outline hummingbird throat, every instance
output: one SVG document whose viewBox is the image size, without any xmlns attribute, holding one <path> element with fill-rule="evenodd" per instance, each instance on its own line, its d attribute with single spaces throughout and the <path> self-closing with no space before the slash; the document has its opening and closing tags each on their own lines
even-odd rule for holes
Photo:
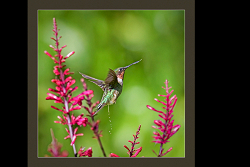
<svg viewBox="0 0 250 167">
<path fill-rule="evenodd" d="M 118 82 L 122 87 L 123 83 L 123 79 L 122 79 L 118 77 L 117 80 Z"/>
</svg>

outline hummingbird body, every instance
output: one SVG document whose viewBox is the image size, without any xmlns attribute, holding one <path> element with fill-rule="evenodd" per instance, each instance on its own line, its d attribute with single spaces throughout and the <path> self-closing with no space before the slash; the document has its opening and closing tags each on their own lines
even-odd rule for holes
<svg viewBox="0 0 250 167">
<path fill-rule="evenodd" d="M 123 86 L 123 81 L 125 70 L 132 65 L 137 63 L 141 61 L 141 60 L 138 61 L 133 63 L 125 67 L 120 67 L 114 70 L 110 69 L 109 70 L 107 77 L 105 80 L 106 81 L 99 80 L 97 79 L 81 73 L 79 72 L 84 78 L 88 79 L 92 82 L 99 86 L 104 92 L 101 100 L 99 104 L 96 108 L 97 108 L 97 112 L 96 110 L 95 114 L 105 106 L 107 105 L 111 105 L 115 103 L 116 103 L 117 98 L 121 95 Z"/>
</svg>

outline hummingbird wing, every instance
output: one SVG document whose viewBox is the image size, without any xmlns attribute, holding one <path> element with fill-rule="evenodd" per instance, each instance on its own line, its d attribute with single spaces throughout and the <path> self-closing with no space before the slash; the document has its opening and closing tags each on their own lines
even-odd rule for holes
<svg viewBox="0 0 250 167">
<path fill-rule="evenodd" d="M 84 78 L 89 79 L 89 80 L 97 85 L 104 91 L 105 84 L 104 81 L 100 80 L 97 79 L 89 76 L 81 73 L 79 72 Z"/>
<path fill-rule="evenodd" d="M 108 87 L 112 85 L 115 85 L 117 82 L 117 77 L 115 72 L 111 69 L 110 68 L 107 76 L 107 77 L 104 82 L 105 82 L 105 83 Z"/>
</svg>

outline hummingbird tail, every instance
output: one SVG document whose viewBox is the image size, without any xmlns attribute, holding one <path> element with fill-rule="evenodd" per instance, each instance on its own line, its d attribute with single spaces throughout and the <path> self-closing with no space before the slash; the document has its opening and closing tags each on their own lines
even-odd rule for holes
<svg viewBox="0 0 250 167">
<path fill-rule="evenodd" d="M 103 103 L 100 103 L 97 107 L 96 106 L 97 110 L 94 114 L 94 115 L 98 113 L 96 112 L 98 112 L 107 104 Z"/>
</svg>

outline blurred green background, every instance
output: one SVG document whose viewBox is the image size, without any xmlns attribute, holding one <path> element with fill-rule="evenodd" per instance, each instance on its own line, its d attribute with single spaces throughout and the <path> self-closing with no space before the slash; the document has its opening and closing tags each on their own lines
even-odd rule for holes
<svg viewBox="0 0 250 167">
<path fill-rule="evenodd" d="M 113 69 L 125 66 L 142 59 L 139 63 L 128 68 L 125 73 L 123 91 L 116 104 L 109 107 L 110 115 L 108 115 L 108 106 L 104 107 L 95 118 L 100 120 L 100 130 L 103 130 L 103 137 L 101 138 L 106 154 L 114 153 L 122 157 L 128 157 L 127 151 L 122 145 L 132 146 L 128 141 L 132 139 L 141 123 L 141 129 L 138 141 L 141 143 L 134 148 L 142 146 L 142 150 L 138 157 L 155 157 L 152 149 L 158 153 L 160 145 L 152 142 L 154 120 L 161 119 L 156 112 L 147 109 L 146 105 L 150 105 L 157 109 L 162 110 L 163 105 L 155 101 L 154 98 L 164 101 L 164 97 L 159 97 L 158 94 L 167 94 L 163 88 L 166 78 L 174 91 L 172 96 L 176 94 L 178 100 L 173 113 L 174 125 L 178 123 L 181 127 L 177 133 L 170 138 L 170 142 L 164 145 L 165 151 L 173 146 L 173 150 L 163 157 L 185 157 L 185 110 L 184 79 L 184 10 L 38 10 L 38 157 L 42 157 L 46 154 L 51 155 L 47 152 L 48 146 L 51 142 L 50 128 L 52 128 L 57 139 L 62 145 L 62 150 L 68 150 L 69 156 L 73 157 L 73 150 L 70 144 L 70 139 L 64 140 L 63 138 L 68 135 L 65 129 L 68 126 L 54 123 L 58 115 L 63 115 L 59 111 L 52 109 L 51 105 L 61 108 L 63 104 L 57 104 L 50 100 L 45 100 L 49 88 L 55 89 L 55 84 L 50 81 L 55 77 L 53 72 L 54 62 L 43 52 L 46 50 L 54 56 L 56 52 L 48 46 L 56 43 L 49 37 L 54 37 L 53 32 L 53 18 L 56 18 L 58 28 L 60 29 L 59 36 L 63 36 L 59 41 L 59 46 L 68 45 L 62 51 L 62 55 L 66 56 L 70 51 L 75 51 L 75 54 L 66 60 L 66 68 L 70 68 L 70 72 L 75 72 L 72 76 L 77 82 L 73 85 L 80 87 L 74 92 L 73 96 L 77 95 L 83 91 L 82 85 L 80 81 L 81 76 L 77 71 L 105 81 L 109 68 Z M 78 128 L 78 133 L 84 133 L 84 136 L 79 136 L 75 142 L 77 151 L 82 146 L 86 148 L 92 147 L 93 151 L 93 157 L 103 157 L 101 150 L 96 139 L 92 139 L 93 134 L 89 127 L 90 126 Z M 94 90 L 94 95 L 92 102 L 100 101 L 103 92 L 100 88 L 91 82 L 86 81 L 88 88 Z M 74 111 L 74 115 L 77 116 L 82 113 L 87 114 L 86 110 L 83 109 Z"/>
</svg>

